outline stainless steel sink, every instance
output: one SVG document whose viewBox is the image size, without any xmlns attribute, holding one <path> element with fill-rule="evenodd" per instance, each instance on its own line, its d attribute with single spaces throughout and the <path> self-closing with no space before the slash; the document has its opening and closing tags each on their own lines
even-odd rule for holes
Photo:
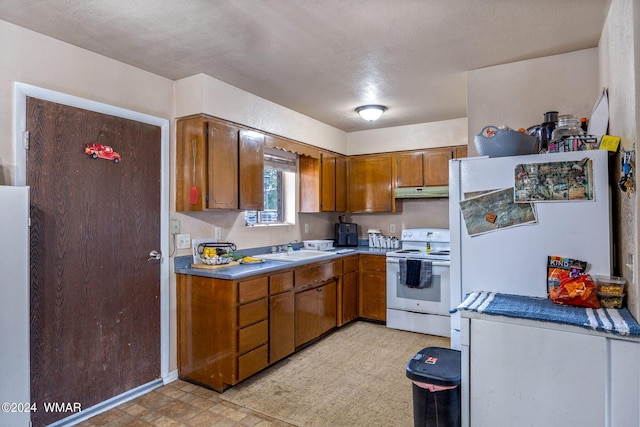
<svg viewBox="0 0 640 427">
<path fill-rule="evenodd" d="M 271 253 L 256 255 L 256 257 L 261 258 L 268 260 L 283 261 L 294 262 L 298 261 L 315 259 L 328 258 L 332 257 L 336 255 L 334 252 L 321 251 L 317 250 L 303 249 L 301 250 L 287 252 Z"/>
</svg>

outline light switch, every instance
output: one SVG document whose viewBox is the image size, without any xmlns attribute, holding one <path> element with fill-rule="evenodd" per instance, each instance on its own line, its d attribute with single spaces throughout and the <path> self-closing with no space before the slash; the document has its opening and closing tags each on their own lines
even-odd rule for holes
<svg viewBox="0 0 640 427">
<path fill-rule="evenodd" d="M 191 246 L 191 239 L 190 234 L 178 234 L 177 237 L 177 244 L 176 242 L 177 249 L 189 249 Z"/>
<path fill-rule="evenodd" d="M 171 234 L 176 235 L 180 233 L 180 223 L 178 219 L 172 219 L 171 222 Z"/>
</svg>

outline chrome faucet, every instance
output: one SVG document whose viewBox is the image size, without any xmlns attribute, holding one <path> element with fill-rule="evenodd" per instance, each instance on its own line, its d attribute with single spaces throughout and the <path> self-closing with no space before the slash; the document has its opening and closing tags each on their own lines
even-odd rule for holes
<svg viewBox="0 0 640 427">
<path fill-rule="evenodd" d="M 292 252 L 293 250 L 293 244 L 298 242 L 297 240 L 293 240 L 284 245 L 283 244 L 280 248 L 280 251 L 283 252 Z"/>
</svg>

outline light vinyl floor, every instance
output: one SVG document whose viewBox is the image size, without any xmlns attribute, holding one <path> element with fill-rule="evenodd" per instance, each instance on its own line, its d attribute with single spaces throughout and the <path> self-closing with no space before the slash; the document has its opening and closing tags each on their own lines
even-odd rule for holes
<svg viewBox="0 0 640 427">
<path fill-rule="evenodd" d="M 113 427 L 120 426 L 135 427 L 139 426 L 170 427 L 186 426 L 193 427 L 287 427 L 292 425 L 272 418 L 267 415 L 259 413 L 223 400 L 217 392 L 180 380 L 176 380 L 135 399 L 96 416 L 79 424 L 80 427 Z"/>
</svg>

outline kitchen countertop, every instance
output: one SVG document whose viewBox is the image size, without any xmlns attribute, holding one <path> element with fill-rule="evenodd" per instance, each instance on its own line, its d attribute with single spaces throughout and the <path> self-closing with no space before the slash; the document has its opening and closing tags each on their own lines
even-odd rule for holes
<svg viewBox="0 0 640 427">
<path fill-rule="evenodd" d="M 619 336 L 636 338 L 640 337 L 640 326 L 626 308 L 618 309 L 596 309 L 559 305 L 546 298 L 505 294 L 490 292 L 474 292 L 467 295 L 465 299 L 455 310 L 460 311 L 461 317 L 476 318 L 500 316 L 507 319 L 520 319 L 545 322 L 552 324 L 577 327 L 595 332 L 602 332 Z"/>
<path fill-rule="evenodd" d="M 325 258 L 319 258 L 292 262 L 288 261 L 280 261 L 264 260 L 264 262 L 255 264 L 242 264 L 210 270 L 190 267 L 193 261 L 192 255 L 176 257 L 174 260 L 175 273 L 229 280 L 233 280 L 259 274 L 272 272 L 308 264 L 316 262 L 320 262 L 356 254 L 364 254 L 385 256 L 387 252 L 398 249 L 376 248 L 370 248 L 367 246 L 360 246 L 351 248 L 336 248 L 339 249 L 354 249 L 354 251 L 336 255 L 335 251 L 328 251 L 334 254 Z M 238 250 L 237 252 L 250 254 L 253 256 L 258 255 L 249 250 Z"/>
</svg>

